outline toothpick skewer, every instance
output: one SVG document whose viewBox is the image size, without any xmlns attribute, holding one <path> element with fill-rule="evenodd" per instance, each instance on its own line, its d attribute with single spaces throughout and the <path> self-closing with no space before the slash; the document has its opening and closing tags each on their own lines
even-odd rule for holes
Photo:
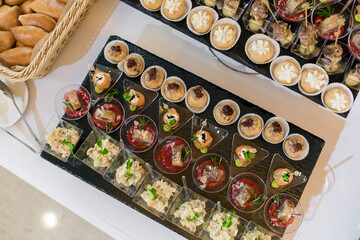
<svg viewBox="0 0 360 240">
<path fill-rule="evenodd" d="M 154 178 L 154 177 L 151 166 L 149 163 L 146 163 L 146 167 L 152 179 Z"/>
<path fill-rule="evenodd" d="M 338 28 L 335 41 L 335 46 L 337 46 L 338 39 L 340 34 L 340 31 L 341 27 L 345 25 L 345 20 L 342 18 L 337 21 L 338 25 Z"/>
<path fill-rule="evenodd" d="M 270 7 L 269 2 L 268 0 L 261 0 L 263 4 L 264 3 L 265 4 L 270 12 L 274 18 L 274 19 L 277 24 L 278 26 L 279 24 L 279 23 L 276 18 L 276 17 Z"/>
<path fill-rule="evenodd" d="M 221 202 L 219 200 L 217 203 L 217 208 L 220 213 L 221 211 Z"/>
<path fill-rule="evenodd" d="M 187 186 L 186 177 L 184 176 L 182 176 L 183 187 L 185 194 L 185 199 L 188 199 L 189 195 L 189 192 Z"/>
</svg>

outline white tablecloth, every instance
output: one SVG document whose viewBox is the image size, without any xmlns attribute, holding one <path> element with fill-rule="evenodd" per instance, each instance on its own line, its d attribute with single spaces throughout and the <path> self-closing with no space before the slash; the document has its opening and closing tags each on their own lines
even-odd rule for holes
<svg viewBox="0 0 360 240">
<path fill-rule="evenodd" d="M 110 34 L 118 35 L 197 75 L 226 89 L 259 106 L 284 118 L 324 139 L 326 144 L 301 199 L 305 214 L 303 224 L 295 234 L 286 235 L 285 239 L 299 239 L 356 240 L 360 235 L 360 206 L 357 202 L 360 197 L 359 185 L 360 151 L 357 135 L 360 131 L 360 101 L 355 102 L 352 112 L 347 119 L 342 119 L 302 96 L 277 85 L 273 81 L 260 76 L 248 76 L 228 70 L 214 60 L 205 46 L 117 0 L 99 0 L 88 17 L 80 26 L 48 75 L 44 79 L 28 82 L 31 97 L 26 115 L 30 123 L 39 135 L 43 136 L 46 125 L 54 114 L 53 102 L 55 95 L 60 88 L 71 83 L 80 84 L 87 72 L 87 63 L 93 63 Z M 148 239 L 167 240 L 184 238 L 85 183 L 29 151 L 2 131 L 0 137 L 0 164 L 24 180 L 96 226 L 116 239 L 126 240 L 131 239 Z M 22 122 L 8 129 L 25 141 L 33 143 Z"/>
</svg>

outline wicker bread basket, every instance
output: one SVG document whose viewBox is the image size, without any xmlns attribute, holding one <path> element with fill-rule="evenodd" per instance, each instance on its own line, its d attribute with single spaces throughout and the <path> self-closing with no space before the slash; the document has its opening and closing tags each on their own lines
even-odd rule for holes
<svg viewBox="0 0 360 240">
<path fill-rule="evenodd" d="M 45 76 L 54 62 L 56 58 L 61 52 L 70 38 L 81 22 L 89 12 L 96 0 L 75 0 L 62 19 L 51 33 L 48 34 L 48 37 L 28 66 L 20 71 L 15 71 L 1 64 L 0 65 L 0 78 L 3 79 L 14 82 L 22 82 L 31 79 L 40 78 Z"/>
</svg>

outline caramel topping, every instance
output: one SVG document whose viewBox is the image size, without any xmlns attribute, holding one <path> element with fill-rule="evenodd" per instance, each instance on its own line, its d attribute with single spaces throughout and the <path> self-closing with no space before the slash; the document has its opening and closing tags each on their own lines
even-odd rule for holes
<svg viewBox="0 0 360 240">
<path fill-rule="evenodd" d="M 127 62 L 127 67 L 130 68 L 131 68 L 137 65 L 137 63 L 135 59 L 136 58 L 129 58 Z"/>
<path fill-rule="evenodd" d="M 271 125 L 273 128 L 273 132 L 277 133 L 281 133 L 282 131 L 282 126 L 276 121 L 271 124 Z"/>
<path fill-rule="evenodd" d="M 232 107 L 229 105 L 227 104 L 223 106 L 221 110 L 224 115 L 229 116 L 233 115 L 234 111 Z"/>
<path fill-rule="evenodd" d="M 122 51 L 120 46 L 118 45 L 113 45 L 112 47 L 111 45 L 111 50 L 117 52 L 121 52 Z"/>
<path fill-rule="evenodd" d="M 154 67 L 150 69 L 147 73 L 149 77 L 149 80 L 155 80 L 156 79 L 157 69 Z"/>
<path fill-rule="evenodd" d="M 196 98 L 200 98 L 204 96 L 203 91 L 202 92 L 203 88 L 200 86 L 199 86 L 195 88 L 194 87 L 193 91 L 196 97 Z"/>
<path fill-rule="evenodd" d="M 252 118 L 250 117 L 248 118 L 243 122 L 241 124 L 242 126 L 250 128 L 251 127 L 252 127 L 254 122 Z"/>
<path fill-rule="evenodd" d="M 294 151 L 297 152 L 302 151 L 303 147 L 303 145 L 301 143 L 297 142 L 294 144 Z"/>
<path fill-rule="evenodd" d="M 180 86 L 179 84 L 174 82 L 175 83 L 170 83 L 167 85 L 167 89 L 170 90 L 177 90 L 181 87 Z"/>
</svg>

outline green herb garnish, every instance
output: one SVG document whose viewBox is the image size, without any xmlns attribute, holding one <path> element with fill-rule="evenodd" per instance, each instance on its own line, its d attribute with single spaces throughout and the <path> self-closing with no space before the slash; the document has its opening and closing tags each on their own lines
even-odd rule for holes
<svg viewBox="0 0 360 240">
<path fill-rule="evenodd" d="M 106 131 L 107 133 L 112 131 L 114 128 L 114 126 L 108 123 L 106 123 Z"/>
<path fill-rule="evenodd" d="M 111 100 L 109 99 L 107 99 L 111 97 L 112 98 L 115 96 L 119 95 L 120 93 L 115 87 L 111 92 L 105 95 L 105 98 L 104 102 L 107 103 L 111 102 Z"/>
<path fill-rule="evenodd" d="M 66 100 L 65 99 L 62 103 L 70 110 L 73 111 L 74 110 L 71 104 Z"/>
<path fill-rule="evenodd" d="M 147 122 L 144 117 L 142 118 L 140 118 L 141 129 L 142 128 L 146 127 L 144 126 L 151 120 L 147 120 Z"/>
<path fill-rule="evenodd" d="M 296 11 L 297 14 L 301 12 L 305 11 L 305 7 L 303 6 L 306 4 L 308 4 L 308 7 L 306 9 L 310 9 L 314 8 L 313 2 L 307 3 L 309 2 L 302 4 L 300 8 Z"/>
<path fill-rule="evenodd" d="M 131 168 L 133 164 L 133 160 L 132 162 L 131 159 L 133 156 L 134 155 L 130 155 L 126 163 L 126 167 L 127 171 L 124 175 L 126 178 L 130 179 L 133 175 L 134 174 L 130 173 Z"/>
<path fill-rule="evenodd" d="M 146 186 L 145 185 L 145 189 L 150 192 L 153 196 L 153 199 L 151 200 L 156 200 L 157 198 L 157 190 L 155 188 L 151 188 L 151 189 Z"/>
<path fill-rule="evenodd" d="M 316 12 L 317 15 L 325 17 L 329 17 L 333 14 L 335 9 L 330 7 L 330 5 L 328 5 L 325 1 L 324 3 L 326 7 L 326 9 L 322 8 L 317 10 L 319 11 Z"/>
<path fill-rule="evenodd" d="M 278 207 L 280 206 L 280 199 L 279 194 L 276 194 L 275 197 L 275 201 Z"/>
<path fill-rule="evenodd" d="M 97 157 L 100 158 L 102 154 L 103 155 L 104 155 L 108 154 L 108 150 L 105 148 L 103 148 L 101 137 L 101 135 L 99 132 L 99 137 L 96 144 L 97 144 L 97 145 L 100 149 L 98 152 L 101 154 Z"/>
<path fill-rule="evenodd" d="M 198 140 L 198 138 L 194 133 L 193 136 L 190 140 L 190 141 L 194 141 Z"/>
<path fill-rule="evenodd" d="M 60 143 L 68 147 L 69 147 L 71 153 L 74 158 L 76 158 L 76 156 L 73 151 L 75 147 L 76 146 L 69 141 L 70 139 L 66 140 L 65 140 Z"/>
<path fill-rule="evenodd" d="M 289 183 L 290 173 L 286 172 L 288 173 L 284 173 L 281 177 L 283 178 L 283 181 Z"/>
<path fill-rule="evenodd" d="M 225 228 L 230 228 L 232 225 L 232 221 L 235 216 L 235 211 L 233 211 L 232 214 L 233 215 L 227 216 L 226 212 L 225 215 L 225 219 L 222 224 L 222 227 Z"/>
<path fill-rule="evenodd" d="M 254 160 L 254 154 L 250 152 L 250 150 L 249 150 L 244 153 L 244 157 L 249 163 L 253 158 Z"/>
<path fill-rule="evenodd" d="M 187 147 L 185 147 L 184 152 L 185 150 L 184 158 L 183 156 L 183 161 L 186 161 L 189 157 L 191 153 L 191 150 Z"/>
<path fill-rule="evenodd" d="M 256 204 L 261 204 L 260 200 L 262 195 L 261 193 L 260 195 L 251 201 L 251 203 Z M 254 198 L 254 195 L 253 196 Z"/>
<path fill-rule="evenodd" d="M 132 97 L 132 93 L 131 95 L 130 92 L 125 92 L 123 95 L 123 97 L 126 101 L 130 101 Z"/>
<path fill-rule="evenodd" d="M 216 156 L 212 156 L 211 159 L 212 163 L 216 166 L 217 158 Z"/>
<path fill-rule="evenodd" d="M 173 120 L 170 120 L 168 124 L 163 124 L 164 128 L 165 126 L 170 127 L 176 124 L 177 123 L 176 119 L 171 119 Z"/>
</svg>

